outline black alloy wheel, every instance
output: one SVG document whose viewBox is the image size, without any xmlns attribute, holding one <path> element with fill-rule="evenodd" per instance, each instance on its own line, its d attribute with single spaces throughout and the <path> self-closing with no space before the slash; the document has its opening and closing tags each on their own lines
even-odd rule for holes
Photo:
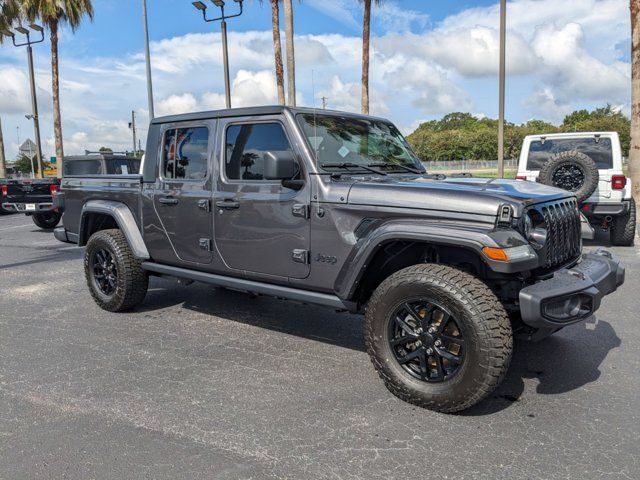
<svg viewBox="0 0 640 480">
<path fill-rule="evenodd" d="M 92 270 L 92 278 L 96 288 L 106 296 L 112 296 L 116 291 L 118 275 L 116 263 L 112 254 L 106 249 L 99 249 L 94 252 L 91 260 Z"/>
<path fill-rule="evenodd" d="M 389 330 L 388 335 L 390 346 L 398 362 L 404 370 L 414 377 L 423 381 L 431 383 L 443 382 L 452 378 L 459 370 L 463 364 L 465 354 L 463 333 L 455 318 L 443 307 L 430 299 L 418 299 L 402 303 L 395 311 L 389 320 L 388 326 Z"/>
<path fill-rule="evenodd" d="M 580 166 L 576 164 L 569 163 L 559 166 L 553 173 L 552 180 L 555 187 L 574 192 L 580 189 L 584 185 L 585 179 L 585 173 Z"/>
</svg>

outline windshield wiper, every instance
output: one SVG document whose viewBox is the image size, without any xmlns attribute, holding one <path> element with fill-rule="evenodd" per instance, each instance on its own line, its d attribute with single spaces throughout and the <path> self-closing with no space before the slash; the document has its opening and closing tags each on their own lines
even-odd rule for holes
<svg viewBox="0 0 640 480">
<path fill-rule="evenodd" d="M 427 173 L 425 171 L 421 171 L 415 168 L 410 167 L 405 165 L 389 162 L 385 162 L 387 163 L 376 163 L 368 164 L 369 167 L 377 167 L 384 168 L 397 167 L 403 169 L 412 173 L 421 174 Z"/>
<path fill-rule="evenodd" d="M 386 176 L 387 174 L 368 165 L 346 162 L 341 163 L 324 163 L 320 165 L 323 168 L 340 168 L 345 169 L 356 168 L 360 168 L 379 175 Z"/>
</svg>

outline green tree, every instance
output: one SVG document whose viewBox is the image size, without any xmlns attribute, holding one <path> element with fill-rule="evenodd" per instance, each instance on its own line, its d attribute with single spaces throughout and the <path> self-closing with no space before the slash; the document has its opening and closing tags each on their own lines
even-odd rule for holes
<svg viewBox="0 0 640 480">
<path fill-rule="evenodd" d="M 20 172 L 23 174 L 31 174 L 32 168 L 33 163 L 34 172 L 37 174 L 39 172 L 38 167 L 38 162 L 34 159 L 30 159 L 27 155 L 21 154 L 16 161 L 13 168 L 15 172 Z"/>
<path fill-rule="evenodd" d="M 574 112 L 566 117 L 560 127 L 560 131 L 569 132 L 614 131 L 619 134 L 623 155 L 628 156 L 629 154 L 631 139 L 631 122 L 620 110 L 614 109 L 610 104 L 604 107 L 596 109 L 590 112 L 586 110 L 581 110 Z"/>
<path fill-rule="evenodd" d="M 53 111 L 54 138 L 57 158 L 62 159 L 64 155 L 60 106 L 58 44 L 58 34 L 60 25 L 65 23 L 69 25 L 74 33 L 78 29 L 85 15 L 93 20 L 93 8 L 91 0 L 21 0 L 24 6 L 25 14 L 30 21 L 40 21 L 48 30 L 50 35 L 51 51 L 52 83 Z M 62 161 L 58 161 L 56 165 L 61 166 Z M 58 168 L 58 177 L 62 173 Z"/>
</svg>

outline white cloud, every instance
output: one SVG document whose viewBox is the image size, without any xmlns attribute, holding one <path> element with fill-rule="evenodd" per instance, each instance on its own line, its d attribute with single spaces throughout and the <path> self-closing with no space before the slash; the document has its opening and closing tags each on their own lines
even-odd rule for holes
<svg viewBox="0 0 640 480">
<path fill-rule="evenodd" d="M 180 95 L 170 95 L 169 97 L 165 98 L 158 102 L 156 107 L 158 116 L 170 115 L 191 112 L 197 110 L 198 102 L 192 93 L 185 93 Z"/>
</svg>

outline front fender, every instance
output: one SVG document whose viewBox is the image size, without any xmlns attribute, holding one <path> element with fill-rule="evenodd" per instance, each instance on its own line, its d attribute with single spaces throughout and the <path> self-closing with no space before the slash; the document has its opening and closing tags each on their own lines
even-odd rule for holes
<svg viewBox="0 0 640 480">
<path fill-rule="evenodd" d="M 150 257 L 142 236 L 132 212 L 126 205 L 120 202 L 103 200 L 90 200 L 83 205 L 80 222 L 78 246 L 86 245 L 88 240 L 86 232 L 86 219 L 89 213 L 97 213 L 107 215 L 113 218 L 125 236 L 135 258 L 142 260 L 148 260 Z"/>
<path fill-rule="evenodd" d="M 483 247 L 503 248 L 520 246 L 528 244 L 521 234 L 514 230 L 509 229 L 499 230 L 489 230 L 485 227 L 418 220 L 385 221 L 357 242 L 342 268 L 336 280 L 335 287 L 338 296 L 343 299 L 348 299 L 352 298 L 359 283 L 370 262 L 381 247 L 388 243 L 398 241 L 415 241 L 431 245 L 454 246 L 473 251 L 495 272 L 508 274 L 535 269 L 538 265 L 538 259 L 528 259 L 517 262 L 500 262 L 488 259 L 482 252 Z"/>
</svg>

